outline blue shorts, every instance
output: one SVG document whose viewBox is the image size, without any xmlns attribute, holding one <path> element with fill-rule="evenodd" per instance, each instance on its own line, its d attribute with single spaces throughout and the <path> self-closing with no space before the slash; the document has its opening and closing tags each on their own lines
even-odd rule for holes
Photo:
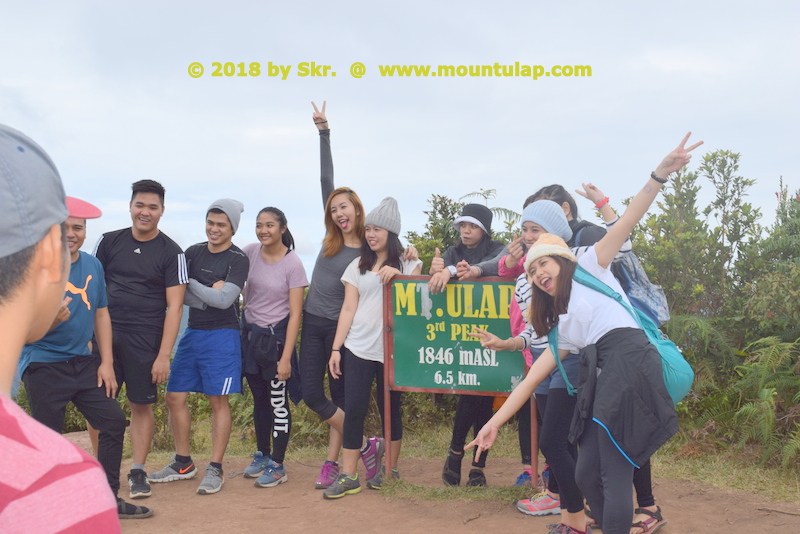
<svg viewBox="0 0 800 534">
<path fill-rule="evenodd" d="M 238 329 L 202 330 L 187 328 L 181 339 L 171 366 L 167 392 L 198 392 L 213 396 L 241 393 L 241 348 L 240 333 Z"/>
</svg>

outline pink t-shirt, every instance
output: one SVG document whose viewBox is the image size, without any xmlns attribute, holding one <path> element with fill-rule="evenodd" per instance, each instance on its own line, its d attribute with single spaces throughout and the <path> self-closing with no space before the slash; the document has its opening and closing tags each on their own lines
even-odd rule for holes
<svg viewBox="0 0 800 534">
<path fill-rule="evenodd" d="M 279 322 L 289 314 L 289 289 L 308 286 L 308 282 L 302 262 L 294 251 L 290 251 L 279 261 L 275 263 L 268 263 L 261 257 L 261 243 L 253 243 L 247 245 L 242 249 L 250 261 L 250 265 L 248 277 L 244 292 L 245 304 L 245 318 L 247 322 L 265 328 Z"/>
<path fill-rule="evenodd" d="M 116 503 L 104 472 L 96 460 L 60 435 L 39 423 L 26 414 L 7 396 L 0 394 L 0 493 L 0 529 L 4 533 L 121 533 Z"/>
</svg>

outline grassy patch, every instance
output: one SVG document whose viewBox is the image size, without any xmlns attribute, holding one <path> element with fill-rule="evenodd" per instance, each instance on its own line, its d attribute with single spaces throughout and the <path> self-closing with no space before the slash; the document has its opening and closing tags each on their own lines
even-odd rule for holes
<svg viewBox="0 0 800 534">
<path fill-rule="evenodd" d="M 500 486 L 478 487 L 473 488 L 461 486 L 451 487 L 437 486 L 433 487 L 414 484 L 401 480 L 392 480 L 384 483 L 381 488 L 381 494 L 389 498 L 401 498 L 415 500 L 444 501 L 460 500 L 477 501 L 489 501 L 506 503 L 531 498 L 531 487 Z"/>
<path fill-rule="evenodd" d="M 654 475 L 671 479 L 697 481 L 725 489 L 733 489 L 756 493 L 774 500 L 800 502 L 800 471 L 767 466 L 758 466 L 756 452 L 747 450 L 739 450 L 735 447 L 717 447 L 713 450 L 705 450 L 699 454 L 686 452 L 695 450 L 683 435 L 678 434 L 655 454 L 652 461 Z"/>
</svg>

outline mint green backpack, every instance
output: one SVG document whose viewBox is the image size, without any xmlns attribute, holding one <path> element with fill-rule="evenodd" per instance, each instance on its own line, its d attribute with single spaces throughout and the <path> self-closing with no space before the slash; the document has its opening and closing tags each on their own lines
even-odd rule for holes
<svg viewBox="0 0 800 534">
<path fill-rule="evenodd" d="M 623 306 L 633 317 L 649 339 L 650 343 L 656 347 L 661 357 L 663 376 L 666 388 L 675 405 L 687 395 L 691 388 L 694 378 L 694 373 L 691 367 L 674 343 L 664 336 L 649 316 L 637 308 L 631 306 L 613 289 L 577 264 L 573 279 L 577 282 L 601 293 L 615 300 Z M 575 395 L 576 391 L 568 379 L 558 354 L 558 325 L 548 333 L 548 341 L 559 369 L 565 381 L 570 395 Z"/>
</svg>

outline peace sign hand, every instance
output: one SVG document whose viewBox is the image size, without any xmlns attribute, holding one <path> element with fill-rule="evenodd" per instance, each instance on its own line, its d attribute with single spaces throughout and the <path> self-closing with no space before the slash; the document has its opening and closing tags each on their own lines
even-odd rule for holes
<svg viewBox="0 0 800 534">
<path fill-rule="evenodd" d="M 665 178 L 670 174 L 680 169 L 689 163 L 691 156 L 690 152 L 704 143 L 700 141 L 687 148 L 685 146 L 692 132 L 688 132 L 678 146 L 678 147 L 668 154 L 654 172 L 657 177 L 661 178 Z"/>
<path fill-rule="evenodd" d="M 325 130 L 329 129 L 329 125 L 325 114 L 326 108 L 326 101 L 323 101 L 322 109 L 321 111 L 317 108 L 316 104 L 312 100 L 312 105 L 314 109 L 314 113 L 312 114 L 312 118 L 314 122 L 319 130 Z"/>
<path fill-rule="evenodd" d="M 575 189 L 575 192 L 591 201 L 595 206 L 597 203 L 605 198 L 604 193 L 591 183 L 582 183 L 583 190 Z"/>
</svg>

